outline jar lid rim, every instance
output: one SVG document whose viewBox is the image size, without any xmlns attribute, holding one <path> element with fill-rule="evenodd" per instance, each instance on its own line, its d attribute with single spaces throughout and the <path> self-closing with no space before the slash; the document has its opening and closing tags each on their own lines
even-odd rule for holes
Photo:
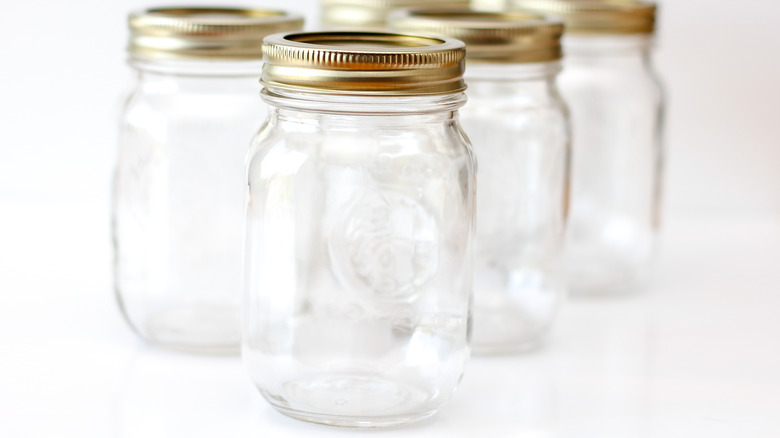
<svg viewBox="0 0 780 438">
<path fill-rule="evenodd" d="M 131 55 L 146 58 L 185 59 L 262 59 L 262 41 L 265 36 L 274 33 L 301 29 L 304 21 L 302 16 L 278 10 L 229 7 L 161 7 L 143 9 L 129 14 L 128 21 L 130 32 L 128 51 Z"/>
<path fill-rule="evenodd" d="M 434 35 L 441 35 L 462 40 L 467 46 L 466 61 L 521 63 L 550 62 L 560 59 L 562 55 L 560 39 L 563 32 L 563 24 L 561 20 L 548 18 L 538 13 L 518 11 L 496 12 L 478 11 L 458 6 L 434 8 L 418 7 L 395 11 L 388 17 L 388 23 L 391 28 L 400 31 Z"/>
<path fill-rule="evenodd" d="M 511 6 L 518 9 L 532 11 L 561 17 L 565 24 L 567 33 L 588 34 L 654 34 L 657 10 L 657 5 L 654 1 L 638 0 L 510 0 Z"/>
<path fill-rule="evenodd" d="M 264 62 L 261 82 L 266 86 L 293 90 L 335 94 L 385 95 L 439 94 L 456 93 L 466 89 L 463 81 L 465 46 L 463 42 L 451 38 L 376 31 L 328 31 L 322 32 L 281 33 L 266 37 L 263 48 Z"/>
</svg>

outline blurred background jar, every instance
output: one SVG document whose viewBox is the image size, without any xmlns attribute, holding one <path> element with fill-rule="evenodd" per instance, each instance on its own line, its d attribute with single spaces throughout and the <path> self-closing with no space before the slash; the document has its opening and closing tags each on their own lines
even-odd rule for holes
<svg viewBox="0 0 780 438">
<path fill-rule="evenodd" d="M 386 27 L 386 20 L 389 13 L 395 9 L 416 6 L 446 6 L 453 5 L 468 6 L 470 0 L 320 0 L 321 8 L 321 22 L 323 28 L 348 28 L 381 29 Z"/>
<path fill-rule="evenodd" d="M 272 107 L 270 119 L 256 139 L 249 157 L 245 301 L 243 307 L 243 354 L 251 377 L 270 404 L 287 415 L 308 421 L 347 426 L 386 426 L 416 420 L 433 414 L 455 389 L 467 360 L 473 263 L 472 254 L 475 192 L 475 171 L 471 148 L 458 123 L 458 109 L 465 101 L 463 75 L 464 44 L 456 40 L 367 32 L 323 32 L 268 36 L 264 48 L 263 97 Z"/>
<path fill-rule="evenodd" d="M 468 102 L 461 111 L 461 122 L 472 143 L 479 162 L 479 178 L 477 202 L 477 226 L 472 347 L 473 353 L 505 353 L 529 349 L 539 344 L 552 324 L 566 289 L 560 266 L 568 198 L 569 132 L 567 115 L 556 86 L 556 78 L 560 70 L 562 23 L 535 14 L 510 12 L 500 13 L 478 12 L 456 8 L 416 8 L 391 14 L 389 24 L 394 30 L 453 37 L 463 40 L 467 47 L 467 67 L 465 77 L 468 87 Z"/>
<path fill-rule="evenodd" d="M 113 191 L 114 282 L 116 295 L 126 320 L 142 338 L 158 345 L 200 352 L 237 352 L 240 344 L 239 304 L 242 280 L 243 229 L 245 158 L 251 139 L 260 127 L 266 110 L 258 98 L 262 39 L 268 33 L 302 28 L 302 18 L 275 11 L 222 8 L 161 8 L 130 14 L 129 62 L 136 74 L 136 84 L 127 98 L 121 114 L 118 151 Z"/>
<path fill-rule="evenodd" d="M 590 294 L 619 293 L 636 289 L 649 272 L 656 249 L 659 226 L 663 155 L 662 145 L 663 93 L 651 63 L 651 56 L 656 10 L 655 4 L 631 0 L 514 0 L 514 6 L 563 17 L 566 27 L 563 43 L 565 53 L 564 68 L 559 81 L 562 95 L 570 110 L 573 130 L 573 150 L 571 203 L 564 262 L 572 292 Z"/>
</svg>

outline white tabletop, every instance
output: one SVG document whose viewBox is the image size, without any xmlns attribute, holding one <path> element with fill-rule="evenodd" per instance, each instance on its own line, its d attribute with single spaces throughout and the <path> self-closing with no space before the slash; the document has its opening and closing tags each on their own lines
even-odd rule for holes
<svg viewBox="0 0 780 438">
<path fill-rule="evenodd" d="M 171 352 L 144 345 L 123 324 L 110 289 L 110 254 L 105 210 L 91 205 L 11 205 L 3 212 L 0 259 L 0 437 L 110 437 L 143 438 L 168 437 L 325 437 L 374 435 L 416 437 L 478 436 L 483 437 L 779 437 L 780 429 L 780 223 L 768 219 L 670 220 L 664 232 L 664 246 L 655 278 L 645 291 L 626 298 L 571 299 L 544 349 L 520 356 L 472 358 L 459 390 L 437 416 L 416 424 L 378 432 L 343 429 L 298 422 L 275 412 L 253 388 L 238 357 L 203 357 Z"/>
</svg>

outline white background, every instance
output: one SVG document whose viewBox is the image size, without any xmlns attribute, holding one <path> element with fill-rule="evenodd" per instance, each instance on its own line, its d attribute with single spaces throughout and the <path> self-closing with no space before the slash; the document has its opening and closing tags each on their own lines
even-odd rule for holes
<svg viewBox="0 0 780 438">
<path fill-rule="evenodd" d="M 780 33 L 780 4 L 766 0 L 667 0 L 662 3 L 656 66 L 667 84 L 668 102 L 665 248 L 656 280 L 643 296 L 622 300 L 571 304 L 549 347 L 538 354 L 497 362 L 478 358 L 472 363 L 461 390 L 439 418 L 402 432 L 414 436 L 516 435 L 568 437 L 639 436 L 780 436 L 780 324 L 776 315 L 780 308 Z M 146 437 L 300 435 L 340 436 L 342 432 L 299 424 L 273 413 L 251 387 L 236 358 L 204 359 L 165 353 L 143 346 L 123 324 L 113 301 L 110 280 L 109 187 L 116 140 L 116 119 L 120 98 L 131 82 L 124 60 L 127 11 L 154 4 L 144 1 L 24 1 L 6 5 L 0 17 L 0 314 L 0 436 Z M 300 10 L 316 24 L 315 0 L 267 0 L 243 4 Z"/>
<path fill-rule="evenodd" d="M 666 206 L 669 214 L 738 215 L 767 214 L 780 216 L 780 24 L 780 4 L 765 0 L 742 0 L 736 3 L 719 0 L 667 0 L 661 3 L 656 65 L 667 86 L 669 106 L 667 138 L 668 161 Z M 87 0 L 58 1 L 26 0 L 0 15 L 2 54 L 0 114 L 3 154 L 0 163 L 0 200 L 30 200 L 31 195 L 41 201 L 105 203 L 115 141 L 115 121 L 119 99 L 130 83 L 124 52 L 127 35 L 125 13 L 154 3 L 132 0 L 107 1 Z M 315 0 L 265 0 L 245 4 L 298 10 L 316 24 L 317 4 Z M 191 0 L 191 4 L 224 4 L 220 1 Z"/>
</svg>

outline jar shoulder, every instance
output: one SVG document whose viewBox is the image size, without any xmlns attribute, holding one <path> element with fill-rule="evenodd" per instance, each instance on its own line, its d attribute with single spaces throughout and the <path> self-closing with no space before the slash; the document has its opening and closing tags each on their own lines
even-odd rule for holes
<svg viewBox="0 0 780 438">
<path fill-rule="evenodd" d="M 460 120 L 463 121 L 472 118 L 495 118 L 499 119 L 530 118 L 546 119 L 547 121 L 565 123 L 566 115 L 566 106 L 564 101 L 556 91 L 555 95 L 537 99 L 527 96 L 509 97 L 475 96 L 470 98 L 468 104 L 460 111 Z"/>
<path fill-rule="evenodd" d="M 246 149 L 267 115 L 267 105 L 255 95 L 227 96 L 218 97 L 175 95 L 155 95 L 134 91 L 127 96 L 118 116 L 120 143 L 137 143 L 145 139 L 163 144 L 174 144 L 192 142 L 199 144 L 211 143 L 216 145 L 226 142 L 240 142 Z"/>
<path fill-rule="evenodd" d="M 475 93 L 461 111 L 460 120 L 468 135 L 475 125 L 484 128 L 489 126 L 502 131 L 521 132 L 545 130 L 550 131 L 566 131 L 568 124 L 568 108 L 556 89 L 551 89 L 541 96 L 502 93 L 494 94 L 481 94 Z"/>
<path fill-rule="evenodd" d="M 403 162 L 406 167 L 415 162 L 426 163 L 439 168 L 473 161 L 471 146 L 457 119 L 440 123 L 425 125 L 415 125 L 408 122 L 390 123 L 380 118 L 357 118 L 346 123 L 342 120 L 321 120 L 316 116 L 306 120 L 288 120 L 272 116 L 255 137 L 248 158 L 249 174 L 265 178 L 290 173 L 291 169 L 297 169 L 304 163 L 313 163 L 327 167 L 349 167 L 380 171 L 383 166 L 396 166 Z"/>
</svg>

